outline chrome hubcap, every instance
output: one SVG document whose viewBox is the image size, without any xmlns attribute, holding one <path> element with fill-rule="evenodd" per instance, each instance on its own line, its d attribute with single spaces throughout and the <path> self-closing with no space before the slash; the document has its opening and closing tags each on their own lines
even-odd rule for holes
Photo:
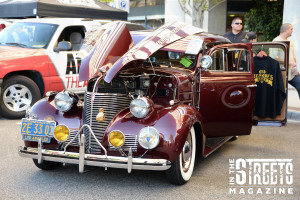
<svg viewBox="0 0 300 200">
<path fill-rule="evenodd" d="M 189 135 L 183 147 L 182 156 L 182 167 L 184 172 L 188 171 L 191 163 L 192 155 L 192 145 L 191 136 Z"/>
<path fill-rule="evenodd" d="M 30 105 L 32 101 L 32 95 L 30 91 L 26 86 L 18 84 L 15 84 L 10 86 L 4 91 L 3 96 L 3 100 L 6 107 L 10 110 L 16 112 L 18 112 L 26 110 Z"/>
</svg>

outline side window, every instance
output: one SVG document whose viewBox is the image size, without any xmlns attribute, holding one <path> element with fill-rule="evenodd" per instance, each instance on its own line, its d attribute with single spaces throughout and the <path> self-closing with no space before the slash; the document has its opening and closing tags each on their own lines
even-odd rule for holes
<svg viewBox="0 0 300 200">
<path fill-rule="evenodd" d="M 212 55 L 211 56 L 212 60 L 212 64 L 210 68 L 208 69 L 211 71 L 224 71 L 225 66 L 224 65 L 225 62 L 224 57 L 224 49 L 219 49 L 215 51 L 214 51 Z"/>
<path fill-rule="evenodd" d="M 78 51 L 82 45 L 85 34 L 84 31 L 85 30 L 84 27 L 72 26 L 68 27 L 66 27 L 62 32 L 57 41 L 55 47 L 57 47 L 58 43 L 62 41 L 68 41 L 71 43 L 72 47 L 72 51 Z"/>
<path fill-rule="evenodd" d="M 212 65 L 210 69 L 210 71 L 217 71 L 222 72 L 220 71 L 227 72 L 249 72 L 249 61 L 250 57 L 249 51 L 248 51 L 244 49 L 229 49 L 225 48 L 227 49 L 219 49 L 213 52 L 212 56 Z"/>
<path fill-rule="evenodd" d="M 244 49 L 232 49 L 228 50 L 226 58 L 227 58 L 227 65 L 228 67 L 226 71 L 231 72 L 249 72 L 249 63 L 250 55 L 249 51 L 248 51 Z"/>
</svg>

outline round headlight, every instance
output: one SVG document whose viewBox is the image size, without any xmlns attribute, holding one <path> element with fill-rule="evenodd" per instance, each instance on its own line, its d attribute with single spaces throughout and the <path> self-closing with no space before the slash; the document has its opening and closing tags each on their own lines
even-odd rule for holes
<svg viewBox="0 0 300 200">
<path fill-rule="evenodd" d="M 117 148 L 122 146 L 125 142 L 125 138 L 122 132 L 118 131 L 113 131 L 109 134 L 108 138 L 111 145 Z"/>
<path fill-rule="evenodd" d="M 73 98 L 67 93 L 69 92 L 64 91 L 59 93 L 55 96 L 55 105 L 57 109 L 63 112 L 65 112 L 71 109 L 73 102 Z"/>
<path fill-rule="evenodd" d="M 55 127 L 54 132 L 54 138 L 57 140 L 62 142 L 68 139 L 70 134 L 69 133 L 69 129 L 64 125 L 59 125 Z"/>
<path fill-rule="evenodd" d="M 204 68 L 206 69 L 210 67 L 212 63 L 212 58 L 210 56 L 206 55 L 205 55 L 201 57 L 200 61 L 200 65 Z"/>
<path fill-rule="evenodd" d="M 130 106 L 130 111 L 134 116 L 138 118 L 142 118 L 146 117 L 150 110 L 150 105 L 148 101 L 145 97 L 140 97 L 142 98 L 138 98 L 131 101 Z"/>
<path fill-rule="evenodd" d="M 158 131 L 155 128 L 151 127 L 146 127 L 142 129 L 141 129 L 139 133 L 138 138 L 139 143 L 143 148 L 148 149 L 153 149 L 157 147 L 160 141 L 160 135 Z"/>
</svg>

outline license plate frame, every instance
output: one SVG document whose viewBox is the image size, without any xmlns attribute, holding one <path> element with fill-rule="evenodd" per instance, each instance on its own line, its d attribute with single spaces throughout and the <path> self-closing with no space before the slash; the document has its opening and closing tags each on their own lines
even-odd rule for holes
<svg viewBox="0 0 300 200">
<path fill-rule="evenodd" d="M 39 120 L 29 119 L 23 118 L 21 124 L 21 129 L 22 139 L 25 141 L 31 141 L 38 142 L 39 138 L 43 143 L 50 143 L 52 138 L 54 137 L 54 129 L 56 125 L 56 122 L 52 121 Z"/>
</svg>

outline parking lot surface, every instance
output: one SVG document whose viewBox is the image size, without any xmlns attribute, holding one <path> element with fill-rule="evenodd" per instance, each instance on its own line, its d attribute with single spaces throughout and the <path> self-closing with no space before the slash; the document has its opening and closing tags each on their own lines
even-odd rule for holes
<svg viewBox="0 0 300 200">
<path fill-rule="evenodd" d="M 284 127 L 254 127 L 250 136 L 241 136 L 235 141 L 229 142 L 205 159 L 198 159 L 195 166 L 194 173 L 190 181 L 186 184 L 182 186 L 176 186 L 171 184 L 166 180 L 164 172 L 146 171 L 134 171 L 129 175 L 126 170 L 120 169 L 109 169 L 106 171 L 102 168 L 88 168 L 86 172 L 82 174 L 78 173 L 78 167 L 74 165 L 68 165 L 53 171 L 42 171 L 35 167 L 31 159 L 20 157 L 17 152 L 18 146 L 23 145 L 21 140 L 19 120 L 2 120 L 0 122 L 0 143 L 1 149 L 0 178 L 0 199 L 73 199 L 182 199 L 300 199 L 300 172 L 299 168 L 300 164 L 300 149 L 299 147 L 300 139 L 299 135 L 300 125 L 299 121 L 289 121 L 288 126 Z M 245 194 L 229 194 L 229 159 L 293 159 L 293 184 L 288 187 L 293 187 L 293 194 Z"/>
</svg>

